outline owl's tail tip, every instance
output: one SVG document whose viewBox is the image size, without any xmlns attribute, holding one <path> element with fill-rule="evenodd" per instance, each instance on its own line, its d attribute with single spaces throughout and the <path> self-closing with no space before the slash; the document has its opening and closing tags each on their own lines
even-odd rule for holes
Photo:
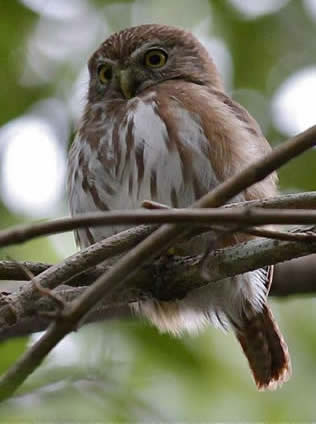
<svg viewBox="0 0 316 424">
<path fill-rule="evenodd" d="M 256 380 L 256 375 L 254 375 L 256 385 L 259 391 L 265 391 L 267 390 L 272 391 L 277 390 L 277 389 L 282 387 L 282 385 L 288 381 L 291 376 L 291 372 L 289 368 L 286 366 L 281 371 L 277 377 L 273 377 L 271 380 L 267 381 L 263 381 L 257 378 Z"/>
<path fill-rule="evenodd" d="M 282 384 L 288 381 L 291 376 L 291 362 L 287 346 L 268 306 L 265 306 L 263 311 L 257 314 L 247 321 L 242 330 L 236 330 L 236 335 L 247 358 L 257 387 L 259 391 L 270 390 L 275 390 L 283 385 Z"/>
<path fill-rule="evenodd" d="M 291 365 L 290 360 L 288 355 L 281 368 L 278 368 L 275 373 L 274 373 L 267 379 L 261 379 L 261 375 L 257 375 L 253 370 L 253 373 L 256 385 L 259 391 L 263 391 L 267 390 L 272 391 L 276 390 L 282 387 L 282 385 L 288 381 L 291 376 Z"/>
</svg>

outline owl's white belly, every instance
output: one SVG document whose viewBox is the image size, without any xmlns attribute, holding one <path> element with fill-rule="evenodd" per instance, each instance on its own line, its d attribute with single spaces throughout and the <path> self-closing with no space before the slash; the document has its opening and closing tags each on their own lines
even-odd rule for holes
<svg viewBox="0 0 316 424">
<path fill-rule="evenodd" d="M 177 127 L 172 129 L 172 133 L 176 140 L 169 140 L 170 130 L 158 113 L 154 98 L 147 101 L 136 98 L 132 100 L 127 119 L 120 123 L 115 119 L 105 120 L 102 126 L 102 136 L 97 146 L 89 144 L 78 135 L 71 150 L 68 186 L 72 215 L 103 210 L 139 208 L 146 198 L 177 207 L 185 207 L 218 184 L 217 180 L 209 159 L 210 145 L 197 118 L 187 112 L 175 101 L 172 110 Z M 178 333 L 185 329 L 191 331 L 199 328 L 210 321 L 217 325 L 221 325 L 227 321 L 226 317 L 234 317 L 235 322 L 239 321 L 244 298 L 248 299 L 254 307 L 260 309 L 265 293 L 265 274 L 262 269 L 248 274 L 225 280 L 191 292 L 181 302 L 158 302 L 151 300 L 138 302 L 133 305 L 136 310 L 146 316 L 162 330 Z M 79 230 L 77 235 L 81 247 L 85 247 L 125 228 L 106 226 Z M 181 144 L 189 154 L 185 156 L 181 150 Z"/>
<path fill-rule="evenodd" d="M 209 149 L 209 144 L 197 119 L 184 110 L 174 101 L 173 112 L 177 121 L 177 140 L 189 151 L 189 157 L 184 157 L 174 141 L 168 139 L 168 131 L 164 122 L 159 115 L 154 100 L 147 101 L 136 98 L 131 101 L 131 107 L 125 122 L 119 125 L 118 138 L 113 131 L 117 124 L 114 119 L 104 124 L 104 134 L 97 150 L 93 149 L 90 144 L 79 138 L 75 141 L 72 150 L 73 163 L 77 159 L 69 173 L 70 201 L 72 214 L 85 213 L 103 210 L 140 208 L 144 200 L 148 199 L 157 201 L 175 207 L 186 207 L 217 184 L 217 180 L 207 155 L 202 153 Z M 94 241 L 98 241 L 123 229 L 123 227 L 108 227 L 90 228 Z M 81 172 L 75 173 L 74 169 L 79 165 L 79 159 L 80 151 L 86 162 L 85 169 L 88 174 L 88 184 L 96 186 L 97 194 L 88 189 Z M 85 230 L 79 230 L 80 247 L 89 245 Z M 116 144 L 119 140 L 119 149 Z"/>
</svg>

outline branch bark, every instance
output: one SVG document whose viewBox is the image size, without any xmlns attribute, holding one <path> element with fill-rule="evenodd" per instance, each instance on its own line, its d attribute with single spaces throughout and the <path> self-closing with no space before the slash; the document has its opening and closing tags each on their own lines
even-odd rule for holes
<svg viewBox="0 0 316 424">
<path fill-rule="evenodd" d="M 60 284 L 73 284 L 70 282 L 80 274 L 86 272 L 82 277 L 84 279 L 89 278 L 88 283 L 92 282 L 93 274 L 86 271 L 109 258 L 119 255 L 132 248 L 152 232 L 157 226 L 142 225 L 122 232 L 75 254 L 67 258 L 62 262 L 49 268 L 44 270 L 40 264 L 36 265 L 36 269 L 30 264 L 26 264 L 29 270 L 36 275 L 33 284 L 27 285 L 17 293 L 14 293 L 6 299 L 10 305 L 5 306 L 0 309 L 0 328 L 5 328 L 12 325 L 21 319 L 23 312 L 28 306 L 30 302 L 33 302 L 41 296 L 36 287 L 38 285 L 52 290 Z M 235 204 L 236 210 L 225 209 L 212 211 L 213 215 L 221 217 L 227 213 L 232 213 L 230 220 L 234 216 L 241 217 L 240 222 L 246 222 L 245 218 L 253 216 L 253 222 L 261 222 L 260 214 L 256 217 L 255 212 L 249 212 L 250 207 L 262 207 L 271 208 L 283 205 L 290 207 L 311 205 L 316 207 L 316 193 L 312 191 L 309 195 L 301 194 L 283 196 L 273 199 L 266 199 L 261 201 L 245 202 L 246 209 L 239 204 Z M 8 272 L 14 272 L 14 276 L 10 277 L 15 279 L 24 278 L 22 269 L 18 270 L 7 262 L 5 262 L 0 265 L 0 278 L 4 279 L 9 277 Z M 305 211 L 291 211 L 295 222 L 305 218 Z M 33 234 L 30 227 L 27 227 L 27 235 Z M 271 215 L 272 223 L 275 217 L 272 209 Z M 313 213 L 308 217 L 312 218 L 309 222 L 314 220 Z M 39 276 L 37 271 L 43 271 Z M 268 210 L 261 210 L 263 214 Z M 10 238 L 11 241 L 17 241 L 13 238 Z M 307 233 L 303 237 L 308 238 Z M 69 225 L 69 219 L 66 224 Z M 11 234 L 15 234 L 14 230 Z M 314 234 L 310 237 L 314 238 Z M 283 217 L 281 210 L 281 217 Z"/>
<path fill-rule="evenodd" d="M 8 398 L 23 382 L 27 377 L 41 363 L 44 358 L 64 336 L 75 329 L 79 323 L 93 307 L 99 303 L 101 299 L 105 301 L 110 301 L 115 291 L 122 289 L 135 273 L 146 262 L 151 261 L 178 239 L 189 233 L 190 229 L 186 224 L 165 224 L 137 245 L 133 250 L 129 252 L 97 279 L 93 285 L 88 287 L 80 297 L 72 302 L 49 327 L 45 333 L 0 380 L 0 401 Z M 250 186 L 261 180 L 294 157 L 316 144 L 316 126 L 278 147 L 268 155 L 221 184 L 194 204 L 192 208 L 204 208 L 219 207 Z M 311 250 L 315 248 L 315 243 L 310 243 Z M 51 279 L 49 284 L 56 285 L 61 282 L 53 283 Z"/>
<path fill-rule="evenodd" d="M 146 224 L 178 223 L 182 222 L 194 224 L 211 225 L 215 223 L 244 223 L 246 220 L 248 225 L 283 224 L 314 224 L 316 220 L 316 213 L 310 210 L 316 207 L 316 192 L 310 192 L 281 196 L 262 200 L 228 204 L 221 209 L 179 209 L 153 210 L 149 213 L 142 210 L 123 210 L 109 211 L 105 213 L 95 213 L 80 215 L 70 218 L 63 218 L 50 221 L 16 226 L 7 230 L 0 231 L 0 247 L 21 243 L 43 235 L 56 234 L 90 226 L 97 226 L 127 224 L 133 225 Z M 295 212 L 285 210 L 296 208 Z M 273 210 L 259 210 L 261 208 Z M 305 211 L 300 210 L 296 209 L 305 209 Z M 277 208 L 282 210 L 276 211 Z"/>
<path fill-rule="evenodd" d="M 200 256 L 188 257 L 171 257 L 162 266 L 158 263 L 146 265 L 133 277 L 122 291 L 115 292 L 111 299 L 104 301 L 92 310 L 85 322 L 93 322 L 101 320 L 128 317 L 132 315 L 128 304 L 137 301 L 140 295 L 154 296 L 164 300 L 177 299 L 184 297 L 190 290 L 218 281 L 226 277 L 263 266 L 277 263 L 270 295 L 280 297 L 316 292 L 316 255 L 310 255 L 311 250 L 316 252 L 316 244 L 280 242 L 276 244 L 273 240 L 255 240 L 245 244 L 214 252 L 210 254 L 207 267 L 208 277 L 207 282 L 201 275 Z M 28 303 L 28 307 L 23 310 L 18 321 L 13 326 L 0 328 L 0 340 L 25 335 L 44 330 L 48 325 L 50 321 L 41 314 L 56 310 L 56 304 L 48 295 L 38 299 L 34 299 Z M 103 274 L 105 270 L 105 266 L 101 266 L 77 277 L 75 284 L 80 287 L 60 286 L 54 291 L 66 302 L 71 302 L 80 296 L 86 289 L 88 284 Z M 8 276 L 13 276 L 22 271 L 20 265 L 13 262 L 0 263 L 9 270 Z M 49 265 L 26 262 L 21 264 L 36 272 Z M 158 286 L 153 278 L 154 274 L 159 280 L 159 293 L 153 292 L 153 288 Z M 307 256 L 281 263 L 282 261 L 297 255 L 308 255 Z"/>
</svg>

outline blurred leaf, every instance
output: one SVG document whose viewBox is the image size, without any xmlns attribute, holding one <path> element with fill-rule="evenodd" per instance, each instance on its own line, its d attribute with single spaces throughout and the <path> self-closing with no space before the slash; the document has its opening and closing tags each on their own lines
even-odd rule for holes
<svg viewBox="0 0 316 424">
<path fill-rule="evenodd" d="M 57 255 L 55 250 L 47 237 L 41 237 L 22 244 L 13 245 L 5 248 L 0 248 L 0 258 L 7 259 L 10 257 L 17 260 L 32 260 L 40 262 L 49 262 L 47 263 L 55 262 L 60 259 Z M 23 221 L 25 224 L 25 218 L 18 216 L 7 210 L 0 202 L 0 215 L 1 219 L 0 226 L 0 231 L 15 225 L 21 224 Z"/>
<path fill-rule="evenodd" d="M 141 353 L 149 357 L 152 357 L 154 361 L 166 367 L 170 368 L 174 372 L 184 373 L 187 372 L 197 373 L 203 375 L 203 367 L 199 359 L 199 358 L 181 338 L 177 338 L 168 334 L 160 334 L 157 329 L 147 324 L 130 326 L 131 331 L 129 335 L 131 337 L 131 341 L 135 342 Z"/>
<path fill-rule="evenodd" d="M 46 421 L 66 421 L 177 422 L 248 421 L 309 421 L 315 418 L 314 379 L 316 340 L 314 325 L 316 308 L 313 300 L 301 298 L 296 301 L 276 302 L 285 336 L 288 341 L 294 364 L 294 376 L 280 391 L 258 394 L 252 381 L 248 366 L 234 337 L 215 330 L 209 330 L 196 337 L 186 336 L 176 338 L 161 334 L 150 326 L 139 323 L 109 322 L 102 325 L 85 327 L 76 334 L 68 337 L 52 354 L 53 360 L 48 360 L 28 380 L 19 393 L 1 408 L 1 422 Z M 316 64 L 315 19 L 304 10 L 305 1 L 292 0 L 278 12 L 255 19 L 247 19 L 225 0 L 209 0 L 212 12 L 200 25 L 208 28 L 210 37 L 216 37 L 225 42 L 233 58 L 233 93 L 263 125 L 267 137 L 272 144 L 286 139 L 271 122 L 271 99 L 280 85 L 289 75 L 307 65 Z M 73 82 L 77 79 L 86 50 L 80 55 L 80 43 L 74 46 L 78 53 L 60 59 L 53 82 L 30 87 L 21 83 L 29 39 L 40 24 L 50 26 L 50 37 L 58 36 L 60 25 L 68 22 L 56 19 L 45 20 L 15 0 L 6 0 L 1 8 L 0 23 L 1 36 L 0 41 L 0 126 L 23 114 L 38 100 L 51 95 L 63 100 L 68 111 Z M 315 150 L 311 150 L 283 167 L 279 172 L 281 189 L 289 191 L 315 189 Z M 92 9 L 92 17 L 100 16 L 108 21 L 107 31 L 114 31 L 130 22 L 133 17 L 133 0 L 87 0 Z M 13 258 L 53 262 L 58 259 L 48 238 L 42 238 L 22 245 L 0 250 L 0 258 L 10 254 Z M 3 373 L 25 350 L 28 339 L 16 339 L 0 345 L 0 367 Z M 16 215 L 0 204 L 0 228 L 28 221 L 26 217 Z M 184 9 L 179 1 L 169 3 L 161 15 L 187 17 L 196 5 Z M 142 1 L 148 17 L 160 6 L 160 2 Z M 69 34 L 73 29 L 69 20 Z M 100 26 L 101 37 L 105 28 Z"/>
<path fill-rule="evenodd" d="M 282 190 L 287 190 L 292 192 L 297 191 L 312 191 L 316 190 L 315 170 L 316 156 L 316 149 L 311 149 L 298 157 L 294 159 L 279 170 L 280 184 Z"/>
<path fill-rule="evenodd" d="M 17 0 L 10 0 L 1 8 L 0 29 L 1 34 L 0 41 L 0 87 L 1 91 L 0 102 L 0 126 L 9 120 L 24 112 L 36 99 L 40 98 L 41 94 L 44 90 L 42 89 L 21 86 L 20 81 L 20 77 L 24 64 L 26 44 L 26 38 L 36 20 L 36 15 L 27 8 L 23 7 Z"/>
<path fill-rule="evenodd" d="M 9 367 L 15 363 L 15 362 L 21 355 L 25 351 L 28 342 L 28 338 L 20 338 L 16 339 L 12 339 L 6 342 L 2 342 L 0 345 L 0 374 L 3 374 Z"/>
</svg>

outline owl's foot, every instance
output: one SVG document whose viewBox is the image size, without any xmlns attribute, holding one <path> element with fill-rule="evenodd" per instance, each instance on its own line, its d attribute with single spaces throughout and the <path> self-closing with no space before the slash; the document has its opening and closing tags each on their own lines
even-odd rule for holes
<svg viewBox="0 0 316 424">
<path fill-rule="evenodd" d="M 133 302 L 152 300 L 153 298 L 153 296 L 151 292 L 149 291 L 144 291 L 143 289 L 139 288 L 133 288 L 128 290 L 128 298 L 133 300 L 130 301 Z"/>
</svg>

